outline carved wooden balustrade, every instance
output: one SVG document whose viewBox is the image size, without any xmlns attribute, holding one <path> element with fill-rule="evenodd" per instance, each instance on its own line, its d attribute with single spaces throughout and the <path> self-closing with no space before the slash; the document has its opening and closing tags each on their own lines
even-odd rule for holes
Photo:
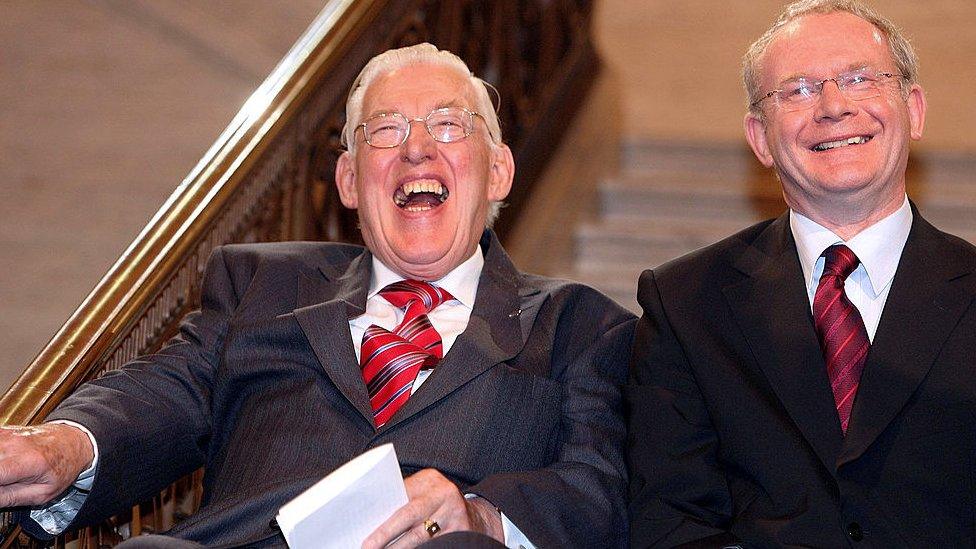
<svg viewBox="0 0 976 549">
<path fill-rule="evenodd" d="M 251 97 L 215 143 L 72 316 L 0 400 L 0 424 L 36 424 L 80 384 L 156 348 L 176 331 L 181 317 L 198 305 L 198 289 L 204 263 L 213 248 L 224 243 L 294 239 L 359 241 L 354 212 L 342 209 L 332 184 L 347 89 L 368 58 L 388 48 L 428 41 L 459 54 L 477 74 L 497 87 L 501 96 L 500 117 L 505 138 L 515 153 L 518 168 L 515 187 L 496 228 L 504 240 L 512 221 L 588 86 L 598 65 L 589 35 L 592 0 L 331 0 L 280 64 Z M 48 544 L 78 548 L 110 546 L 131 535 L 164 530 L 200 505 L 201 470 L 163 490 L 158 497 L 100 525 L 67 534 Z M 9 512 L 0 513 L 0 549 L 43 546 L 18 531 Z"/>
</svg>

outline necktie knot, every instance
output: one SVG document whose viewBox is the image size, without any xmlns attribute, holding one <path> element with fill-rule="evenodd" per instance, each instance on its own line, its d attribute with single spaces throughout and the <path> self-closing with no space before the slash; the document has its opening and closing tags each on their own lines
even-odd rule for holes
<svg viewBox="0 0 976 549">
<path fill-rule="evenodd" d="M 857 268 L 860 262 L 857 256 L 846 245 L 834 245 L 827 248 L 823 254 L 825 258 L 823 276 L 837 276 L 843 281 Z"/>
<path fill-rule="evenodd" d="M 453 298 L 450 293 L 427 282 L 408 279 L 392 283 L 380 290 L 379 294 L 394 306 L 400 308 L 406 307 L 409 313 L 413 315 L 428 313 L 441 304 Z"/>
</svg>

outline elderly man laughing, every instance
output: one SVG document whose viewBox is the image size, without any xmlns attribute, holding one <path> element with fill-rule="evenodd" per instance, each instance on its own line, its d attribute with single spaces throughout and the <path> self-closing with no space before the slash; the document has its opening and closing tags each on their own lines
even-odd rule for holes
<svg viewBox="0 0 976 549">
<path fill-rule="evenodd" d="M 380 54 L 363 69 L 349 97 L 344 135 L 348 148 L 339 159 L 335 177 L 343 204 L 357 210 L 366 247 L 329 243 L 283 243 L 225 246 L 213 252 L 204 277 L 201 309 L 187 317 L 180 334 L 158 352 L 79 388 L 40 427 L 0 429 L 0 505 L 34 505 L 22 522 L 34 535 L 43 536 L 104 518 L 153 493 L 178 476 L 205 465 L 203 508 L 165 535 L 125 543 L 164 547 L 207 545 L 279 546 L 285 542 L 271 520 L 280 506 L 325 475 L 368 448 L 392 441 L 400 460 L 410 501 L 366 539 L 365 548 L 453 542 L 516 546 L 617 546 L 626 533 L 620 385 L 626 376 L 626 356 L 635 318 L 597 292 L 582 285 L 519 273 L 488 226 L 513 182 L 514 166 L 484 84 L 455 55 L 423 44 Z"/>
</svg>

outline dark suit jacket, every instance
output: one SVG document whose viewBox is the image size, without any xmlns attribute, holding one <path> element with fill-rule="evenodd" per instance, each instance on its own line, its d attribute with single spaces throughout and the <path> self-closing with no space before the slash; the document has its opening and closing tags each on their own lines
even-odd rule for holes
<svg viewBox="0 0 976 549">
<path fill-rule="evenodd" d="M 177 477 L 205 464 L 203 509 L 170 532 L 175 536 L 209 544 L 284 543 L 270 523 L 281 505 L 348 460 L 372 447 L 392 441 L 406 476 L 424 467 L 435 467 L 466 492 L 482 495 L 503 511 L 535 543 L 545 547 L 620 545 L 626 538 L 624 431 L 620 387 L 625 381 L 629 348 L 635 317 L 594 290 L 577 284 L 517 272 L 493 234 L 486 231 L 481 244 L 486 255 L 474 309 L 467 327 L 426 382 L 383 428 L 376 430 L 348 328 L 349 317 L 364 313 L 372 256 L 362 247 L 323 243 L 287 243 L 227 246 L 216 250 L 209 261 L 202 289 L 202 308 L 187 319 L 180 334 L 160 352 L 83 386 L 50 417 L 74 420 L 92 429 L 101 451 L 94 486 L 74 525 L 92 522 L 146 498 Z"/>
<path fill-rule="evenodd" d="M 630 386 L 625 390 L 630 424 L 628 461 L 631 468 L 631 539 L 635 547 L 676 545 L 698 539 L 703 547 L 738 538 L 747 546 L 862 547 L 958 547 L 974 545 L 974 466 L 976 459 L 976 311 L 974 307 L 976 248 L 934 228 L 916 213 L 864 370 L 846 439 L 840 429 L 787 215 L 756 225 L 725 240 L 642 275 L 637 296 L 645 312 L 636 330 Z"/>
</svg>

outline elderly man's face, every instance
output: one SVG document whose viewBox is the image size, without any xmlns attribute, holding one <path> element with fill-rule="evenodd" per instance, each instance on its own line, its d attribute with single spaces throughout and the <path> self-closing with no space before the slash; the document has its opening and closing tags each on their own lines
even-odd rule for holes
<svg viewBox="0 0 976 549">
<path fill-rule="evenodd" d="M 768 167 L 774 166 L 782 182 L 786 199 L 791 207 L 809 216 L 825 217 L 824 212 L 839 205 L 871 211 L 891 210 L 901 205 L 905 187 L 904 179 L 910 140 L 921 138 L 926 101 L 920 87 L 912 86 L 906 102 L 896 79 L 881 83 L 881 96 L 862 100 L 849 100 L 833 82 L 824 83 L 821 95 L 810 108 L 786 113 L 772 97 L 763 102 L 765 122 L 750 114 L 745 121 L 747 137 L 759 160 Z M 865 20 L 845 12 L 803 16 L 784 27 L 770 45 L 761 61 L 762 91 L 779 89 L 785 81 L 803 76 L 817 81 L 866 66 L 877 72 L 898 73 L 886 40 L 876 28 Z"/>
<path fill-rule="evenodd" d="M 485 122 L 475 116 L 473 133 L 460 141 L 442 143 L 434 140 L 421 122 L 412 122 L 409 136 L 403 145 L 388 149 L 374 148 L 365 142 L 362 130 L 357 130 L 355 156 L 345 153 L 339 160 L 336 177 L 341 199 L 346 207 L 358 209 L 361 230 L 367 247 L 385 264 L 406 277 L 429 280 L 439 279 L 473 254 L 483 230 L 490 200 L 502 200 L 510 190 L 514 169 L 511 153 L 506 146 L 492 144 Z M 474 92 L 468 79 L 455 70 L 435 65 L 412 65 L 389 72 L 377 78 L 365 92 L 363 107 L 364 120 L 379 113 L 399 112 L 411 119 L 426 117 L 433 109 L 456 105 L 476 112 Z M 434 192 L 410 193 L 419 189 Z"/>
</svg>

